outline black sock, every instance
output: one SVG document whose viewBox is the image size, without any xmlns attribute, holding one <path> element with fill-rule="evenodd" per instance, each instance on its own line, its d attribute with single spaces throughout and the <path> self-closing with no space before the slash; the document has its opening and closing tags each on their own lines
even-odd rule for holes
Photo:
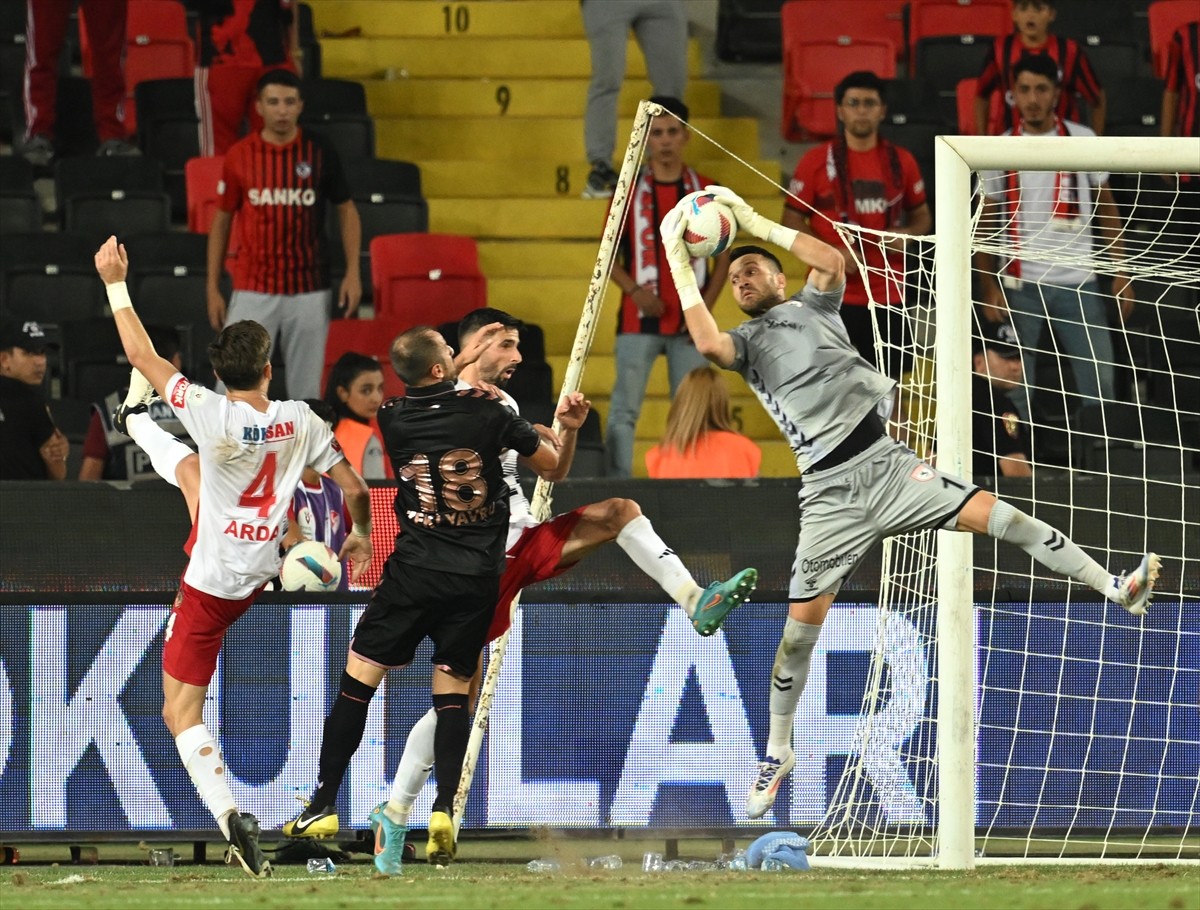
<svg viewBox="0 0 1200 910">
<path fill-rule="evenodd" d="M 310 803 L 315 809 L 335 805 L 337 794 L 352 756 L 358 747 L 365 729 L 369 703 L 376 689 L 352 677 L 344 671 L 338 696 L 329 715 L 325 720 L 319 762 L 318 785 Z"/>
<path fill-rule="evenodd" d="M 437 715 L 437 723 L 435 731 L 435 771 L 437 782 L 437 790 L 433 810 L 452 814 L 454 801 L 460 782 L 463 761 L 466 753 L 470 731 L 470 719 L 468 711 L 468 694 L 455 694 L 433 695 L 432 702 Z"/>
</svg>

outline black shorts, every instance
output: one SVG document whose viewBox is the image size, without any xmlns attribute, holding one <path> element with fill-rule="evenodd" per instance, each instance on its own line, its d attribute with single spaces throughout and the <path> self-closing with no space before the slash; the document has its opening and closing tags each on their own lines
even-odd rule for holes
<svg viewBox="0 0 1200 910">
<path fill-rule="evenodd" d="M 876 307 L 879 320 L 879 332 L 883 345 L 884 362 L 880 363 L 875 351 L 871 312 L 868 306 L 851 305 L 843 304 L 840 311 L 850 339 L 865 360 L 882 373 L 893 379 L 899 380 L 902 373 L 912 370 L 913 360 L 913 343 L 903 305 Z"/>
<path fill-rule="evenodd" d="M 480 653 L 486 643 L 488 632 L 499 594 L 500 576 L 469 576 L 425 569 L 388 559 L 382 578 L 356 627 L 349 652 L 365 661 L 387 669 L 405 666 L 412 661 L 419 644 L 428 636 L 434 643 L 433 664 L 461 678 L 471 678 L 477 667 Z"/>
</svg>

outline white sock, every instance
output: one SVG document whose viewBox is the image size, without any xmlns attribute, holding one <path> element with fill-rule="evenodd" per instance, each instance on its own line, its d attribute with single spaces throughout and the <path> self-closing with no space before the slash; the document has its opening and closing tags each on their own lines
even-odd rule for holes
<svg viewBox="0 0 1200 910">
<path fill-rule="evenodd" d="M 615 541 L 643 572 L 655 580 L 670 597 L 682 606 L 689 616 L 694 615 L 695 607 L 703 591 L 673 550 L 667 546 L 654 530 L 651 522 L 645 515 L 639 515 L 622 528 Z"/>
<path fill-rule="evenodd" d="M 225 779 L 223 758 L 218 744 L 202 723 L 185 730 L 175 738 L 178 751 L 201 799 L 217 821 L 225 837 L 229 838 L 228 816 L 237 810 L 235 801 Z"/>
<path fill-rule="evenodd" d="M 176 469 L 182 460 L 193 453 L 192 449 L 164 430 L 146 413 L 130 414 L 125 421 L 129 437 L 146 452 L 156 473 L 169 483 L 178 487 Z"/>
<path fill-rule="evenodd" d="M 1118 602 L 1116 579 L 1111 573 L 1084 552 L 1066 536 L 1039 519 L 1022 512 L 1003 500 L 998 500 L 993 506 L 988 523 L 988 536 L 1015 544 L 1047 568 L 1088 585 L 1111 601 Z"/>
<path fill-rule="evenodd" d="M 435 753 L 434 745 L 437 722 L 436 711 L 431 707 L 414 725 L 409 732 L 393 783 L 390 797 L 385 812 L 393 822 L 407 826 L 409 813 L 433 769 Z"/>
</svg>

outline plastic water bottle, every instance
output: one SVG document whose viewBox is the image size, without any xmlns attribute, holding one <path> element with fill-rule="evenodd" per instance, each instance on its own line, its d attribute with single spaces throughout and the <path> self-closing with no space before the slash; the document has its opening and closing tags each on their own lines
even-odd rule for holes
<svg viewBox="0 0 1200 910">
<path fill-rule="evenodd" d="M 336 866 L 330 857 L 324 858 L 310 858 L 307 862 L 306 867 L 309 874 L 336 874 Z"/>
<path fill-rule="evenodd" d="M 732 871 L 747 871 L 749 867 L 746 857 L 746 851 L 743 849 L 738 849 L 729 861 L 726 867 Z"/>
<path fill-rule="evenodd" d="M 599 868 L 611 870 L 622 868 L 623 863 L 622 859 L 619 855 L 612 854 L 591 858 L 587 862 L 588 866 L 592 868 Z"/>
<path fill-rule="evenodd" d="M 553 873 L 560 872 L 562 867 L 560 863 L 557 859 L 549 858 L 547 859 L 538 859 L 530 861 L 526 867 L 528 871 L 538 873 Z"/>
<path fill-rule="evenodd" d="M 761 870 L 765 872 L 778 872 L 783 871 L 789 868 L 785 863 L 777 859 L 769 857 L 763 860 L 761 866 Z"/>
</svg>

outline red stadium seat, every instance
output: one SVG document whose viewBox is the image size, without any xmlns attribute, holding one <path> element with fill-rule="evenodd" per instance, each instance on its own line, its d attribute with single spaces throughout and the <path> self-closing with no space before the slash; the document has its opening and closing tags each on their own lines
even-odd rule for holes
<svg viewBox="0 0 1200 910">
<path fill-rule="evenodd" d="M 1183 25 L 1200 20 L 1200 8 L 1194 0 L 1157 0 L 1148 6 L 1150 44 L 1154 75 L 1161 79 L 1165 78 L 1168 52 L 1173 35 Z"/>
<path fill-rule="evenodd" d="M 376 312 L 381 316 L 397 319 L 406 327 L 421 324 L 435 325 L 457 319 L 474 309 L 486 306 L 486 280 L 480 269 L 475 241 L 469 237 L 447 234 L 407 233 L 376 236 L 370 243 L 371 268 Z"/>
<path fill-rule="evenodd" d="M 351 351 L 376 357 L 383 367 L 385 398 L 403 395 L 406 388 L 390 366 L 390 351 L 393 340 L 407 327 L 398 320 L 387 318 L 377 318 L 372 320 L 340 319 L 330 321 L 325 351 L 321 387 L 323 391 L 332 366 L 343 354 Z"/>
<path fill-rule="evenodd" d="M 836 41 L 843 37 L 852 37 L 856 40 L 880 39 L 893 41 L 898 56 L 903 55 L 905 46 L 904 19 L 905 0 L 790 0 L 781 8 L 781 28 L 785 43 L 789 34 L 797 41 Z"/>
<path fill-rule="evenodd" d="M 917 43 L 921 38 L 949 35 L 981 35 L 998 36 L 1007 34 L 1013 29 L 1012 8 L 1010 0 L 913 0 L 909 5 L 909 16 L 910 68 L 915 60 Z"/>
<path fill-rule="evenodd" d="M 783 136 L 790 141 L 805 141 L 834 135 L 837 125 L 833 95 L 834 88 L 847 74 L 859 70 L 872 70 L 882 79 L 894 78 L 896 72 L 895 47 L 891 41 L 882 39 L 855 40 L 845 36 L 832 41 L 808 42 L 785 32 L 783 40 L 784 56 L 784 91 L 782 127 Z"/>
<path fill-rule="evenodd" d="M 219 184 L 223 168 L 223 156 L 194 157 L 186 162 L 185 173 L 187 204 L 187 223 L 189 231 L 205 234 L 209 231 L 217 205 Z"/>
<path fill-rule="evenodd" d="M 960 134 L 967 135 L 974 135 L 976 131 L 974 121 L 974 106 L 976 94 L 977 78 L 968 78 L 959 80 L 956 87 L 956 97 L 957 127 Z"/>
</svg>

